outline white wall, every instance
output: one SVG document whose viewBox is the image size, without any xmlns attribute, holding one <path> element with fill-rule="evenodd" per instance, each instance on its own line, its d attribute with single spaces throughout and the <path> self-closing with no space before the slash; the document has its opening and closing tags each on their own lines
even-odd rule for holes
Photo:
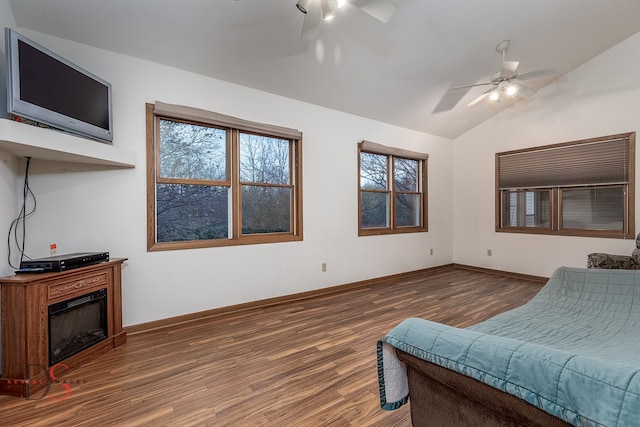
<svg viewBox="0 0 640 427">
<path fill-rule="evenodd" d="M 639 33 L 565 76 L 530 99 L 522 101 L 452 142 L 441 138 L 388 125 L 174 69 L 20 29 L 26 35 L 113 83 L 114 91 L 115 146 L 136 152 L 136 169 L 107 169 L 82 165 L 32 161 L 31 185 L 38 200 L 38 211 L 28 222 L 27 251 L 32 257 L 48 256 L 48 243 L 57 242 L 60 253 L 90 250 L 108 250 L 113 257 L 129 257 L 123 272 L 124 325 L 130 325 L 203 310 L 331 286 L 453 262 L 547 277 L 558 265 L 585 266 L 587 253 L 598 251 L 626 254 L 634 248 L 634 241 L 624 240 L 499 233 L 494 232 L 494 153 L 502 151 L 637 130 L 640 121 L 636 102 L 640 94 L 640 39 Z M 300 129 L 303 133 L 304 242 L 146 253 L 146 196 L 144 103 L 156 100 L 193 106 L 247 119 Z M 357 238 L 357 169 L 356 142 L 363 139 L 429 153 L 429 233 Z M 4 234 L 18 211 L 23 162 L 0 150 L 0 229 Z M 0 26 L 16 26 L 7 0 L 0 0 Z M 0 274 L 10 273 L 5 245 L 0 245 Z M 329 265 L 326 274 L 319 271 L 322 261 Z M 635 221 L 640 231 L 640 208 Z M 494 256 L 485 255 L 490 248 Z"/>
<path fill-rule="evenodd" d="M 1 150 L 0 151 L 0 235 L 1 239 L 0 248 L 0 277 L 14 272 L 9 267 L 7 260 L 8 253 L 7 250 L 6 237 L 9 225 L 13 218 L 17 217 L 18 211 L 17 207 L 18 203 L 16 184 L 17 186 L 16 169 L 17 165 L 16 158 Z M 4 28 L 14 26 L 15 22 L 12 11 L 7 0 L 0 0 L 0 59 L 0 118 L 6 118 L 6 91 L 5 84 L 6 76 Z"/>
<path fill-rule="evenodd" d="M 114 145 L 136 153 L 137 168 L 112 170 L 80 165 L 32 161 L 31 186 L 37 198 L 38 208 L 33 218 L 29 219 L 27 249 L 32 257 L 48 256 L 50 241 L 58 244 L 58 253 L 105 249 L 114 257 L 129 258 L 123 270 L 123 321 L 125 326 L 205 310 L 445 264 L 452 262 L 451 141 L 330 110 L 133 58 L 23 30 L 18 31 L 112 83 L 114 96 Z M 147 253 L 146 248 L 145 103 L 155 100 L 197 107 L 250 120 L 299 129 L 303 132 L 304 241 L 300 242 Z M 357 142 L 363 139 L 429 153 L 429 232 L 404 235 L 357 237 Z M 328 272 L 321 273 L 322 262 L 327 262 Z M 7 217 L 1 221 L 8 228 Z M 14 198 L 9 204 L 18 205 Z"/>
<path fill-rule="evenodd" d="M 586 267 L 586 255 L 592 252 L 605 252 L 629 255 L 635 246 L 634 241 L 630 240 L 500 233 L 495 233 L 495 153 L 515 149 L 583 139 L 639 130 L 638 102 L 640 93 L 640 32 L 563 77 L 531 98 L 524 100 L 456 139 L 453 144 L 454 242 L 454 261 L 458 263 L 548 277 L 559 265 Z M 636 209 L 636 232 L 640 231 L 640 209 Z M 636 184 L 636 206 L 640 196 L 640 185 Z M 487 257 L 487 249 L 492 249 L 493 255 Z"/>
<path fill-rule="evenodd" d="M 17 198 L 16 185 L 17 181 L 16 176 L 16 158 L 5 152 L 0 150 L 0 225 L 6 225 L 6 227 L 0 227 L 0 236 L 5 235 L 12 220 L 17 215 L 17 211 L 16 207 L 18 203 Z M 15 20 L 8 1 L 0 0 L 0 28 L 1 32 L 0 37 L 0 118 L 4 118 L 7 116 L 6 105 L 6 89 L 3 83 L 6 78 L 6 67 L 4 33 L 4 27 L 15 26 Z M 8 275 L 13 272 L 9 267 L 8 260 L 8 250 L 6 244 L 0 244 L 0 276 Z M 0 341 L 0 356 L 2 352 L 2 344 Z"/>
<path fill-rule="evenodd" d="M 598 251 L 627 254 L 635 247 L 633 241 L 624 240 L 499 233 L 494 232 L 494 153 L 502 151 L 637 130 L 640 123 L 636 101 L 640 96 L 640 33 L 634 36 L 577 69 L 550 86 L 452 141 L 295 101 L 167 67 L 24 30 L 19 31 L 111 82 L 114 88 L 115 146 L 136 152 L 136 169 L 106 169 L 74 164 L 32 161 L 31 185 L 38 200 L 38 211 L 28 222 L 27 252 L 34 257 L 47 256 L 49 242 L 57 242 L 60 253 L 90 250 L 108 250 L 113 257 L 129 257 L 123 272 L 124 325 L 130 325 L 234 304 L 305 291 L 453 262 L 547 277 L 558 265 L 585 266 L 587 253 Z M 303 133 L 304 242 L 146 253 L 146 196 L 144 103 L 156 100 L 193 106 L 247 119 L 300 129 Z M 429 233 L 357 238 L 357 165 L 356 142 L 363 139 L 429 153 Z M 5 233 L 19 209 L 23 162 L 0 150 L 0 231 Z M 7 0 L 0 0 L 0 26 L 16 26 Z M 5 245 L 0 245 L 0 274 L 10 274 Z M 326 274 L 319 271 L 322 261 L 329 265 Z M 636 227 L 640 232 L 640 208 L 637 212 Z M 4 59 L 2 55 L 0 73 L 4 79 Z"/>
</svg>

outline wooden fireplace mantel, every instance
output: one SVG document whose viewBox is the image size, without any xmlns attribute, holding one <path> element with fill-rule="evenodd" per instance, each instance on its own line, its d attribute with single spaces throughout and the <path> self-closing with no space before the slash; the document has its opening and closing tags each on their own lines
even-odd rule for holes
<svg viewBox="0 0 640 427">
<path fill-rule="evenodd" d="M 0 278 L 1 297 L 2 367 L 0 378 L 0 394 L 4 394 L 28 397 L 32 394 L 46 387 L 52 381 L 49 375 L 48 310 L 49 305 L 94 292 L 101 289 L 107 289 L 107 303 L 108 333 L 106 339 L 60 362 L 66 367 L 71 370 L 126 342 L 126 334 L 122 325 L 121 267 L 126 257 L 84 267 L 54 273 L 22 274 Z M 64 369 L 60 369 L 55 373 L 63 373 Z"/>
</svg>

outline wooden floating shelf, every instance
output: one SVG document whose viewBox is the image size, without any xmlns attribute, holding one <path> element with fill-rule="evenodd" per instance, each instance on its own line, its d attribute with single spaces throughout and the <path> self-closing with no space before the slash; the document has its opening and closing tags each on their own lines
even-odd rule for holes
<svg viewBox="0 0 640 427">
<path fill-rule="evenodd" d="M 105 143 L 83 138 L 49 128 L 43 128 L 6 119 L 0 119 L 0 149 L 18 157 L 30 157 L 34 159 L 100 165 L 116 167 L 131 168 L 135 167 L 135 153 Z"/>
</svg>

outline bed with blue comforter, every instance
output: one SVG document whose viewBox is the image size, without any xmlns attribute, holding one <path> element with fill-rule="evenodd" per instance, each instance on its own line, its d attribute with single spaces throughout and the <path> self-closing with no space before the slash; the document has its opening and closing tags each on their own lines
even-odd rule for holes
<svg viewBox="0 0 640 427">
<path fill-rule="evenodd" d="M 396 349 L 420 359 L 464 375 L 521 399 L 573 425 L 602 426 L 640 426 L 640 271 L 586 269 L 562 267 L 557 269 L 547 283 L 533 299 L 524 305 L 471 327 L 461 329 L 422 319 L 412 318 L 403 321 L 378 342 L 378 371 L 381 405 L 384 409 L 396 409 L 409 400 L 406 367 L 397 357 Z"/>
</svg>

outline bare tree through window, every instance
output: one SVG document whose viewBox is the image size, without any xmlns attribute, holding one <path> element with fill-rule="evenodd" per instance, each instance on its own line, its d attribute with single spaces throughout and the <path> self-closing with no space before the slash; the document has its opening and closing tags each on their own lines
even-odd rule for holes
<svg viewBox="0 0 640 427">
<path fill-rule="evenodd" d="M 242 234 L 288 232 L 291 228 L 291 197 L 292 187 L 290 183 L 290 142 L 286 140 L 245 133 L 240 133 L 240 179 L 242 187 Z"/>
<path fill-rule="evenodd" d="M 387 154 L 360 151 L 359 160 L 359 175 L 360 195 L 359 204 L 361 233 L 365 230 L 371 230 L 378 234 L 386 229 L 388 232 L 424 231 L 424 222 L 423 165 L 423 161 L 395 156 Z"/>
<path fill-rule="evenodd" d="M 155 249 L 176 249 L 197 246 L 207 246 L 301 240 L 301 207 L 300 138 L 297 132 L 286 128 L 284 134 L 293 134 L 291 138 L 268 134 L 270 130 L 279 128 L 265 124 L 265 133 L 194 121 L 180 117 L 167 117 L 155 115 L 148 104 L 146 113 L 153 117 L 154 128 L 148 128 L 148 149 L 153 159 L 153 186 L 151 191 L 149 217 L 151 222 L 149 228 L 154 233 L 148 233 L 148 247 Z M 247 122 L 253 130 L 258 126 L 253 122 Z M 233 123 L 245 123 L 237 118 Z"/>
</svg>

